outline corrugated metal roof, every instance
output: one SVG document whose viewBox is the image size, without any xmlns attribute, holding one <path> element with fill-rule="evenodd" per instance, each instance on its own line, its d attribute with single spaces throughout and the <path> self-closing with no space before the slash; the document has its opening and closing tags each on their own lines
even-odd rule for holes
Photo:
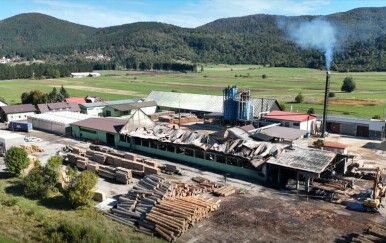
<svg viewBox="0 0 386 243">
<path fill-rule="evenodd" d="M 272 164 L 293 169 L 295 169 L 318 174 L 321 174 L 337 155 L 335 153 L 314 149 L 306 149 L 297 147 L 297 148 L 293 150 L 289 150 L 284 153 L 281 153 L 277 158 L 271 157 L 267 162 L 268 164 Z"/>
<path fill-rule="evenodd" d="M 5 114 L 26 113 L 24 112 L 36 112 L 36 107 L 31 104 L 23 104 L 19 105 L 15 105 L 5 106 L 0 107 L 0 109 L 2 109 Z"/>
<path fill-rule="evenodd" d="M 81 127 L 102 131 L 113 133 L 118 133 L 122 129 L 126 122 L 126 120 L 113 118 L 88 118 L 88 119 L 80 121 L 71 124 Z"/>
<path fill-rule="evenodd" d="M 290 112 L 284 111 L 271 111 L 271 112 L 263 117 L 264 118 L 277 120 L 286 121 L 291 121 L 302 122 L 310 120 L 316 119 L 316 116 L 303 113 Z"/>
<path fill-rule="evenodd" d="M 58 123 L 59 124 L 65 124 L 65 125 L 90 118 L 92 116 L 84 114 L 68 111 L 59 111 L 55 112 L 48 112 L 41 114 L 36 114 L 28 116 L 28 120 L 30 121 L 34 119 L 36 120 L 40 120 Z"/>
<path fill-rule="evenodd" d="M 81 104 L 79 105 L 86 108 L 101 107 L 113 105 L 126 104 L 135 103 L 139 101 L 141 99 L 126 99 L 125 100 L 107 101 L 97 102 L 91 103 L 87 103 Z"/>
<path fill-rule="evenodd" d="M 149 95 L 145 100 L 147 101 L 154 100 L 158 106 L 163 107 L 175 109 L 182 109 L 187 110 L 209 112 L 223 113 L 223 96 L 215 95 L 205 95 L 201 94 L 181 93 L 176 92 L 156 91 L 152 91 Z M 274 99 L 256 98 L 252 97 L 251 102 L 254 107 L 254 116 L 258 116 L 260 112 L 266 111 L 270 111 L 273 109 L 279 109 L 276 100 Z"/>
<path fill-rule="evenodd" d="M 108 106 L 116 110 L 121 111 L 129 111 L 140 108 L 144 108 L 148 107 L 157 106 L 156 102 L 152 101 L 147 101 L 143 102 L 140 102 L 124 104 L 112 105 L 110 105 Z"/>
<path fill-rule="evenodd" d="M 292 128 L 278 126 L 274 126 L 260 131 L 259 133 L 253 135 L 252 137 L 265 141 L 268 139 L 269 140 L 275 138 L 279 138 L 292 141 L 298 139 L 308 133 L 308 132 L 309 131 Z"/>
<path fill-rule="evenodd" d="M 37 104 L 37 107 L 40 113 L 45 113 L 50 111 L 47 105 L 48 104 Z"/>
</svg>

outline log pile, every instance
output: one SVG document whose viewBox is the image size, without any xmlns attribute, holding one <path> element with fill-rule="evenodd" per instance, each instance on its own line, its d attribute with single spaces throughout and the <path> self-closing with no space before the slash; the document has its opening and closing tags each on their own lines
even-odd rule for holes
<svg viewBox="0 0 386 243">
<path fill-rule="evenodd" d="M 219 188 L 214 189 L 213 192 L 214 195 L 219 196 L 225 197 L 233 194 L 236 192 L 236 189 L 233 187 L 229 185 L 224 185 L 226 186 L 223 186 Z"/>
<path fill-rule="evenodd" d="M 194 177 L 191 179 L 200 185 L 201 186 L 205 188 L 208 192 L 212 192 L 215 196 L 220 196 L 225 197 L 234 194 L 236 191 L 237 190 L 233 187 L 229 185 L 222 185 L 211 181 L 205 178 L 201 177 Z"/>
<path fill-rule="evenodd" d="M 360 242 L 386 242 L 386 225 L 382 224 L 373 224 L 368 227 L 368 229 L 362 234 L 360 234 L 353 238 L 351 242 L 359 243 Z"/>
<path fill-rule="evenodd" d="M 149 175 L 140 180 L 127 195 L 119 197 L 117 205 L 106 215 L 110 218 L 121 223 L 132 227 L 141 232 L 151 235 L 155 234 L 162 237 L 168 241 L 172 241 L 188 230 L 196 222 L 208 217 L 209 213 L 219 208 L 219 201 L 215 202 L 210 199 L 205 199 L 200 196 L 191 196 L 192 190 L 195 186 L 180 182 L 171 182 L 158 175 Z"/>
</svg>

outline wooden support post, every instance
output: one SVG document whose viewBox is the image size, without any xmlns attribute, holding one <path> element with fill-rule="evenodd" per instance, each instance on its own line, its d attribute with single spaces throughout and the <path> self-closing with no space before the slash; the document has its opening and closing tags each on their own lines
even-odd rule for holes
<svg viewBox="0 0 386 243">
<path fill-rule="evenodd" d="M 299 173 L 297 170 L 296 175 L 296 190 L 299 190 Z"/>
</svg>

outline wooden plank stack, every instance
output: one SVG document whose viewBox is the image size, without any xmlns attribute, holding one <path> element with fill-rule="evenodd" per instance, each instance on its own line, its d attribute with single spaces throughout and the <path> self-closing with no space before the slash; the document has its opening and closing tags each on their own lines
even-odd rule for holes
<svg viewBox="0 0 386 243">
<path fill-rule="evenodd" d="M 171 182 L 158 175 L 149 175 L 140 180 L 128 194 L 123 196 L 119 197 L 117 206 L 106 215 L 110 218 L 121 223 L 132 227 L 141 232 L 151 235 L 156 234 L 162 237 L 168 241 L 172 241 L 188 230 L 196 222 L 208 217 L 209 213 L 219 208 L 219 201 L 215 202 L 210 199 L 205 199 L 200 196 L 181 196 L 189 194 L 194 186 L 179 182 Z"/>
<path fill-rule="evenodd" d="M 26 152 L 30 154 L 33 153 L 40 152 L 44 152 L 44 150 L 40 147 L 37 145 L 20 145 L 20 147 L 26 151 Z"/>
<path fill-rule="evenodd" d="M 373 225 L 369 225 L 368 229 L 362 234 L 360 234 L 353 238 L 351 242 L 359 243 L 360 242 L 386 242 L 386 225 L 382 224 L 371 224 Z"/>
</svg>

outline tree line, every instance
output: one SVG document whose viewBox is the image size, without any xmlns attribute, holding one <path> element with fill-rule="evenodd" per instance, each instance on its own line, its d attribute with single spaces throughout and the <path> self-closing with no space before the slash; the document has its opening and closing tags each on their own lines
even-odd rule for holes
<svg viewBox="0 0 386 243">
<path fill-rule="evenodd" d="M 66 77 L 70 76 L 70 73 L 75 72 L 91 72 L 93 67 L 91 64 L 84 63 L 68 64 L 59 64 L 55 65 L 51 64 L 37 64 L 36 63 L 29 65 L 24 64 L 10 65 L 4 64 L 0 64 L 0 80 L 19 79 L 30 79 L 34 78 L 36 79 L 53 78 Z"/>
<path fill-rule="evenodd" d="M 45 93 L 39 90 L 32 90 L 29 92 L 23 92 L 21 96 L 22 105 L 23 104 L 31 104 L 35 105 L 45 103 L 50 103 L 61 102 L 65 101 L 66 98 L 70 97 L 70 96 L 66 89 L 62 85 L 58 93 L 56 87 L 53 88 L 51 92 L 47 93 Z"/>
</svg>

